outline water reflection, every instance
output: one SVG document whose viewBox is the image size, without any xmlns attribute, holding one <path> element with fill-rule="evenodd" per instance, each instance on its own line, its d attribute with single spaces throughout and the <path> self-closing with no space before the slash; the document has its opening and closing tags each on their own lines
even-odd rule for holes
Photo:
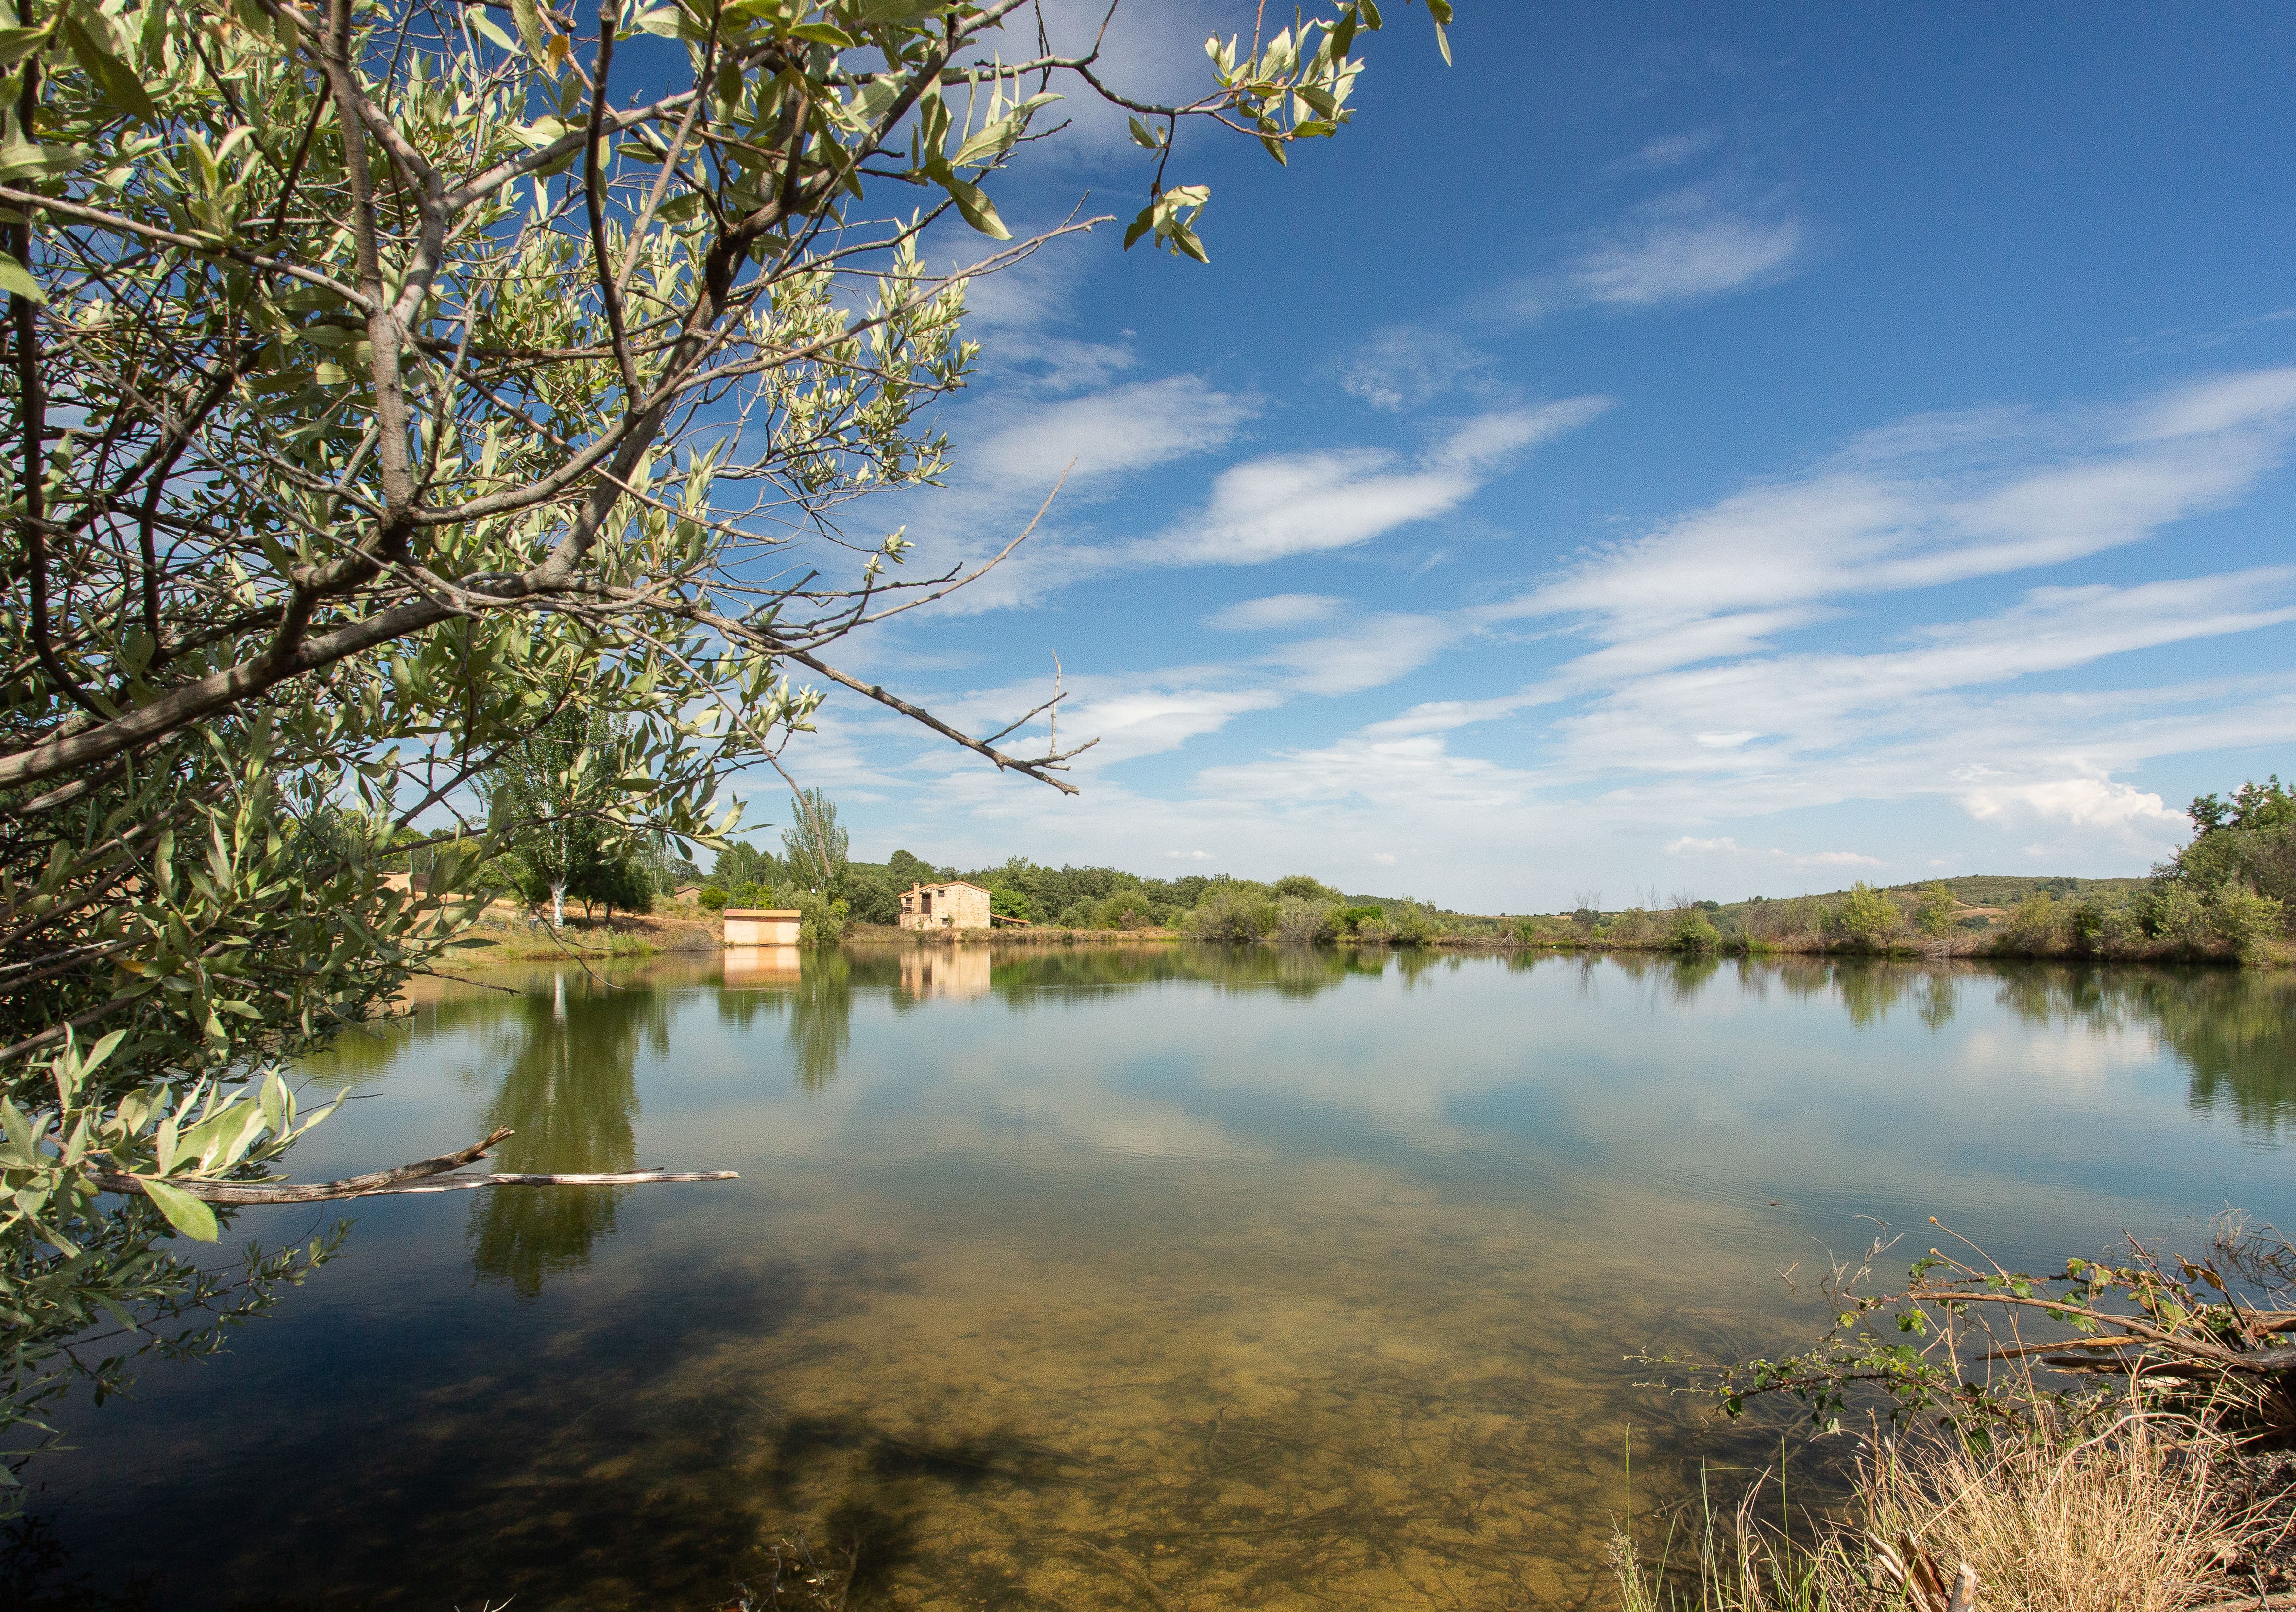
<svg viewBox="0 0 2296 1612">
<path fill-rule="evenodd" d="M 2133 1030 L 2151 1032 L 2176 1054 L 2188 1074 L 2190 1106 L 2203 1113 L 2226 1110 L 2243 1131 L 2271 1139 L 2296 1117 L 2296 979 L 2277 971 L 2198 968 L 2155 970 L 2038 969 L 2011 973 L 1998 986 L 2000 1002 L 2030 1023 L 2080 1026 L 2094 1034 Z"/>
<path fill-rule="evenodd" d="M 799 973 L 783 972 L 777 959 L 737 958 L 735 951 L 728 951 L 724 990 L 717 994 L 717 1016 L 721 1025 L 745 1031 L 760 1017 L 787 1017 L 786 1045 L 791 1056 L 795 1084 L 804 1092 L 817 1094 L 829 1088 L 850 1044 L 855 961 L 840 953 L 803 954 Z M 792 948 L 754 948 L 759 951 L 796 951 Z"/>
<path fill-rule="evenodd" d="M 497 1167 L 509 1172 L 617 1172 L 636 1167 L 638 1104 L 634 1071 L 641 1048 L 660 1057 L 668 1051 L 668 996 L 650 989 L 617 989 L 581 973 L 559 972 L 545 994 L 521 994 L 509 1008 L 495 1008 L 485 1057 L 504 1069 L 484 1116 L 485 1129 L 508 1125 L 515 1133 L 496 1150 Z M 540 1292 L 545 1275 L 586 1265 L 596 1240 L 612 1232 L 623 1192 L 613 1189 L 545 1187 L 484 1191 L 472 1206 L 467 1231 L 473 1272 L 481 1280 L 502 1281 L 528 1297 Z"/>
<path fill-rule="evenodd" d="M 474 1207 L 414 1198 L 367 1207 L 348 1257 L 182 1390 L 71 1428 L 87 1558 L 127 1575 L 217 1540 L 208 1575 L 151 1603 L 216 1612 L 258 1576 L 282 1606 L 723 1604 L 780 1537 L 863 1552 L 855 1612 L 889 1607 L 1498 1608 L 1601 1605 L 1610 1519 L 1694 1485 L 1698 1460 L 1763 1461 L 1640 1383 L 1629 1350 L 1771 1354 L 1822 1324 L 1775 1275 L 1866 1236 L 1866 1214 L 1911 1225 L 1937 1212 L 2016 1264 L 2240 1204 L 2296 1224 L 2275 1127 L 2291 1121 L 2290 980 L 2219 970 L 1932 968 L 1880 960 L 1572 958 L 1173 945 L 941 947 L 706 957 L 510 976 L 523 995 L 465 988 L 336 1062 L 379 1097 L 315 1144 L 384 1150 L 372 1126 L 515 1125 L 514 1165 L 565 1169 L 658 1162 L 740 1169 L 742 1180 L 701 1190 L 521 1192 Z M 278 1526 L 252 1540 L 209 1474 L 263 1461 Z M 378 1158 L 314 1151 L 312 1174 L 372 1167 Z M 1628 1423 L 1637 1440 L 1630 1498 L 1619 1452 Z"/>
</svg>

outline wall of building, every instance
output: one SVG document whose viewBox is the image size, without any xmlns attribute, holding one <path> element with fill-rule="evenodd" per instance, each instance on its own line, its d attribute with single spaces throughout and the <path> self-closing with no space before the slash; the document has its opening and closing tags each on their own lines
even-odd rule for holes
<svg viewBox="0 0 2296 1612">
<path fill-rule="evenodd" d="M 795 946 L 799 938 L 801 913 L 793 910 L 727 909 L 724 912 L 724 944 L 730 946 Z"/>
</svg>

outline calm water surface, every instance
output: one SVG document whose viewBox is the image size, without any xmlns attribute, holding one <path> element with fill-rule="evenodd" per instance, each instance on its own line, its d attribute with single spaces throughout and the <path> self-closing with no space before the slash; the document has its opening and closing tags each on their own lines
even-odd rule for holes
<svg viewBox="0 0 2296 1612">
<path fill-rule="evenodd" d="M 706 1608 L 761 1576 L 776 1539 L 859 1546 L 862 1605 L 910 1608 L 1563 1607 L 1599 1604 L 1610 1518 L 1663 1497 L 1688 1455 L 1734 1456 L 1692 1406 L 1636 1387 L 1635 1348 L 1744 1349 L 1790 1343 L 1818 1322 L 1784 1281 L 1871 1235 L 1937 1214 L 2011 1264 L 2095 1251 L 2121 1230 L 2186 1236 L 2228 1203 L 2296 1227 L 2284 1140 L 2296 1116 L 2296 1004 L 2289 980 L 2198 971 L 1420 958 L 1145 948 L 705 958 L 589 974 L 543 966 L 428 994 L 408 1023 L 352 1043 L 310 1072 L 359 1094 L 294 1160 L 307 1180 L 432 1154 L 506 1124 L 506 1169 L 734 1168 L 739 1182 L 608 1192 L 554 1189 L 364 1202 L 346 1255 L 214 1361 L 152 1370 L 135 1399 L 75 1416 L 77 1452 L 49 1465 L 40 1512 L 99 1592 L 141 1580 L 164 1607 Z M 245 1215 L 236 1230 L 275 1243 L 312 1225 L 308 1211 Z"/>
</svg>

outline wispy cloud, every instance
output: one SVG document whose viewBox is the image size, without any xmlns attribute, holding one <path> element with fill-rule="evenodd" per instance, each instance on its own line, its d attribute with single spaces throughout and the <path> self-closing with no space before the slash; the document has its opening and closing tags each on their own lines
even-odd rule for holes
<svg viewBox="0 0 2296 1612">
<path fill-rule="evenodd" d="M 1582 300 L 1601 307 L 1630 310 L 1705 299 L 1784 278 L 1791 271 L 1807 243 L 1807 231 L 1799 215 L 1776 206 L 1725 206 L 1708 187 L 1693 185 L 1646 203 L 1570 265 L 1566 282 Z"/>
<path fill-rule="evenodd" d="M 1489 610 L 1487 618 L 1575 617 L 1601 638 L 1644 643 L 1682 662 L 1732 651 L 1732 639 L 1750 640 L 1807 621 L 1823 601 L 1923 587 L 2063 562 L 2142 540 L 2168 524 L 2238 498 L 2284 457 L 2296 432 L 2296 367 L 2211 378 L 2121 410 L 1931 417 L 1872 435 L 1800 478 L 1759 485 L 1578 562 L 1561 577 Z"/>
<path fill-rule="evenodd" d="M 1021 484 L 1043 495 L 1072 462 L 1068 486 L 1080 492 L 1095 480 L 1130 474 L 1219 447 L 1259 411 L 1257 398 L 1217 389 L 1198 376 L 1184 374 L 1123 386 L 1029 407 L 965 448 L 965 481 L 969 484 Z"/>
<path fill-rule="evenodd" d="M 1411 325 L 1399 325 L 1375 331 L 1334 360 L 1332 367 L 1344 391 L 1376 409 L 1393 413 L 1419 407 L 1453 391 L 1480 389 L 1488 384 L 1491 358 L 1450 332 Z"/>
<path fill-rule="evenodd" d="M 1722 130 L 1708 127 L 1652 138 L 1633 152 L 1611 163 L 1604 171 L 1613 174 L 1648 172 L 1675 167 L 1710 150 L 1721 142 Z"/>
<path fill-rule="evenodd" d="M 1205 618 L 1207 626 L 1231 631 L 1255 631 L 1281 629 L 1327 620 L 1340 613 L 1345 602 L 1333 596 L 1312 593 L 1286 593 L 1239 601 Z"/>
<path fill-rule="evenodd" d="M 1238 464 L 1219 474 L 1205 509 L 1153 537 L 1112 546 L 1100 557 L 1105 566 L 1243 565 L 1356 546 L 1391 530 L 1449 512 L 1530 448 L 1586 424 L 1611 405 L 1608 398 L 1584 396 L 1532 408 L 1488 413 L 1458 423 L 1410 462 L 1385 451 L 1370 449 L 1271 455 Z"/>
</svg>

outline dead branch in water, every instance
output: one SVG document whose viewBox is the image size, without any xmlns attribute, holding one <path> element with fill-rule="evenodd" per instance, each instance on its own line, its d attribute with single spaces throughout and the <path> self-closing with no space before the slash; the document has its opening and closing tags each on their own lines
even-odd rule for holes
<svg viewBox="0 0 2296 1612">
<path fill-rule="evenodd" d="M 655 1168 L 619 1173 L 504 1173 L 463 1175 L 450 1173 L 486 1157 L 495 1146 L 515 1133 L 501 1127 L 477 1143 L 455 1151 L 384 1170 L 325 1182 L 302 1183 L 233 1182 L 176 1179 L 161 1183 L 205 1202 L 229 1205 L 283 1204 L 337 1200 L 365 1196 L 454 1191 L 492 1186 L 616 1186 L 739 1179 L 734 1171 L 674 1172 Z M 89 1174 L 98 1187 L 109 1191 L 145 1195 L 145 1177 L 97 1169 Z"/>
</svg>

